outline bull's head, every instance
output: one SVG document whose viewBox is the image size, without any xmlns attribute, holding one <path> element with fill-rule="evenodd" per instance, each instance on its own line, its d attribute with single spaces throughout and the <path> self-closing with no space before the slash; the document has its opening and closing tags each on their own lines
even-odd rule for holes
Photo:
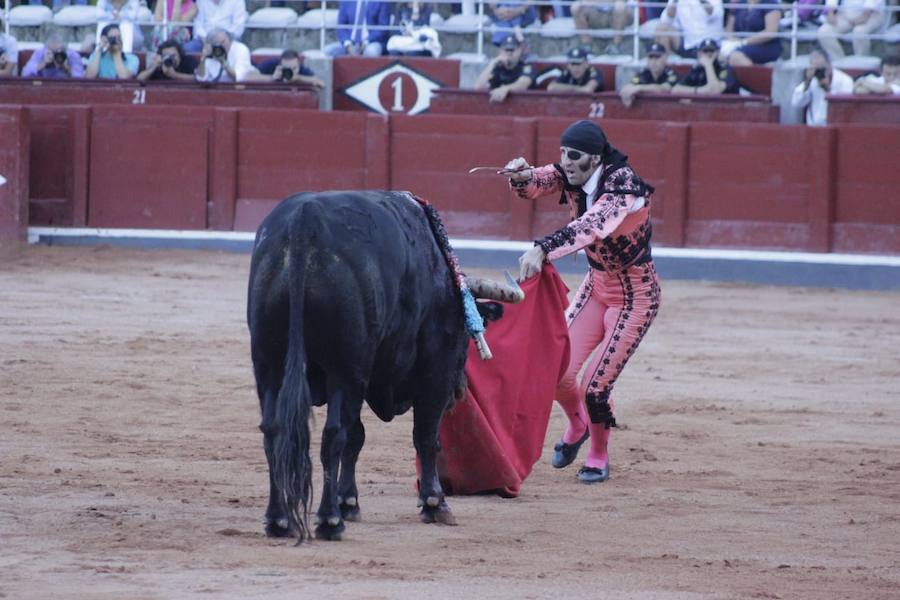
<svg viewBox="0 0 900 600">
<path fill-rule="evenodd" d="M 474 298 L 489 301 L 476 303 L 478 312 L 485 322 L 498 320 L 503 314 L 503 306 L 497 302 L 518 303 L 524 299 L 525 295 L 521 288 L 508 272 L 506 272 L 507 285 L 486 279 L 471 277 L 466 277 L 467 285 Z M 482 333 L 475 335 L 476 345 L 482 358 L 486 360 L 491 358 L 491 353 Z"/>
</svg>

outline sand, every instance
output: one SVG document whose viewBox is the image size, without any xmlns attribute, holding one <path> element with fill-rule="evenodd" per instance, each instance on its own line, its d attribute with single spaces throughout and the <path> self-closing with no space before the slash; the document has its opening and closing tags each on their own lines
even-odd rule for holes
<svg viewBox="0 0 900 600">
<path fill-rule="evenodd" d="M 365 411 L 368 439 L 360 460 L 362 522 L 349 524 L 343 542 L 315 542 L 298 546 L 264 537 L 261 519 L 269 493 L 244 316 L 248 255 L 97 248 L 28 247 L 7 251 L 0 267 L 0 598 L 85 599 L 227 598 L 600 598 L 664 600 L 737 598 L 900 599 L 900 294 L 664 280 L 662 311 L 616 388 L 618 430 L 612 435 L 612 480 L 588 487 L 575 480 L 577 465 L 558 471 L 549 467 L 550 448 L 563 429 L 563 414 L 555 407 L 541 459 L 516 500 L 487 496 L 449 498 L 460 526 L 421 525 L 417 516 L 410 414 L 385 425 Z"/>
</svg>

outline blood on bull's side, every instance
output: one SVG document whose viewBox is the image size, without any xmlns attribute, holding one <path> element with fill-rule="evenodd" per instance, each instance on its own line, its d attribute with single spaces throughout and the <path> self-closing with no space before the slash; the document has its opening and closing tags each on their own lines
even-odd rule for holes
<svg viewBox="0 0 900 600">
<path fill-rule="evenodd" d="M 468 295 L 502 301 L 519 301 L 524 297 L 518 286 L 461 278 L 436 211 L 408 193 L 376 191 L 303 193 L 284 199 L 261 224 L 256 236 L 250 272 L 247 315 L 270 481 L 270 499 L 265 515 L 266 533 L 271 536 L 297 536 L 301 541 L 310 535 L 308 520 L 312 493 L 309 420 L 312 406 L 328 405 L 321 446 L 323 485 L 315 536 L 322 539 L 339 540 L 347 522 L 360 519 L 355 466 L 366 435 L 360 416 L 363 400 L 385 422 L 413 408 L 413 442 L 421 463 L 419 499 L 422 521 L 456 524 L 437 477 L 438 427 L 443 412 L 465 384 L 464 368 L 469 332 L 483 327 L 480 315 L 497 314 L 496 305 L 474 303 Z"/>
</svg>

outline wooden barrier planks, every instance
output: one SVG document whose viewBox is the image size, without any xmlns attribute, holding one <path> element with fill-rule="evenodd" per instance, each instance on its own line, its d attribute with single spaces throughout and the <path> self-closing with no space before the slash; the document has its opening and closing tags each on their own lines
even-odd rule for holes
<svg viewBox="0 0 900 600">
<path fill-rule="evenodd" d="M 487 92 L 464 89 L 443 88 L 436 91 L 431 103 L 430 114 L 469 114 L 529 117 L 555 117 L 700 122 L 704 121 L 778 123 L 779 109 L 764 96 L 643 94 L 637 97 L 629 108 L 624 105 L 616 92 L 604 92 L 593 94 L 578 94 L 532 90 L 511 92 L 504 102 L 491 102 Z"/>
</svg>

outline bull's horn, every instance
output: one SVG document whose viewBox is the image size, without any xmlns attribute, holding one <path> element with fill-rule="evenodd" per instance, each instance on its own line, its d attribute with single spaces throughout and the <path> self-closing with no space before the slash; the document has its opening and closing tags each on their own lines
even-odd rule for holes
<svg viewBox="0 0 900 600">
<path fill-rule="evenodd" d="M 491 280 L 474 277 L 467 277 L 466 280 L 469 288 L 474 297 L 484 299 L 494 300 L 509 303 L 519 303 L 524 299 L 525 295 L 523 291 L 516 281 L 506 272 L 508 284 L 502 284 Z"/>
</svg>

